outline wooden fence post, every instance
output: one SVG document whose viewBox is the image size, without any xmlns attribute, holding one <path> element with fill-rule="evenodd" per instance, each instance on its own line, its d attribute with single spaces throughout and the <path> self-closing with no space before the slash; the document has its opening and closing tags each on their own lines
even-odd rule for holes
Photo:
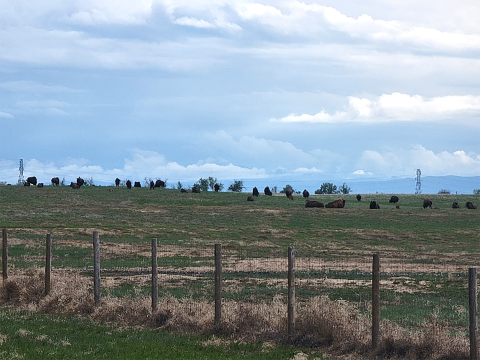
<svg viewBox="0 0 480 360">
<path fill-rule="evenodd" d="M 94 259 L 94 298 L 95 304 L 99 304 L 100 300 L 100 257 L 99 236 L 98 231 L 94 231 L 93 233 L 93 237 Z"/>
<path fill-rule="evenodd" d="M 221 257 L 222 257 L 221 253 L 222 249 L 221 244 L 215 244 L 215 251 L 214 249 L 215 257 L 215 312 L 214 325 L 217 330 L 220 326 L 221 320 L 221 313 L 222 291 L 222 261 Z"/>
<path fill-rule="evenodd" d="M 378 346 L 379 338 L 380 316 L 380 268 L 379 253 L 373 255 L 372 278 L 372 347 L 375 348 Z"/>
<path fill-rule="evenodd" d="M 50 233 L 49 232 L 46 236 L 46 251 L 45 272 L 45 296 L 49 294 L 51 285 L 51 266 L 52 244 L 52 238 Z"/>
<path fill-rule="evenodd" d="M 158 273 L 157 252 L 157 239 L 155 238 L 153 239 L 152 240 L 152 313 L 153 313 L 157 310 L 158 302 Z"/>
<path fill-rule="evenodd" d="M 3 281 L 5 281 L 8 277 L 8 239 L 7 241 L 8 237 L 7 229 L 3 227 L 2 232 L 2 267 Z"/>
<path fill-rule="evenodd" d="M 477 268 L 469 268 L 469 311 L 470 327 L 469 325 L 470 333 L 470 360 L 478 360 L 478 353 L 477 330 Z"/>
<path fill-rule="evenodd" d="M 294 248 L 289 246 L 288 251 L 288 311 L 288 334 L 289 340 L 293 340 L 295 335 L 295 263 Z"/>
</svg>

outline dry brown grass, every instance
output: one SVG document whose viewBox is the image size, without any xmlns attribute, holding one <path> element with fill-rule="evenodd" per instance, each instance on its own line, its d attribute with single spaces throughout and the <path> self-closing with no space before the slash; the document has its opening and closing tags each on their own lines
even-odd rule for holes
<svg viewBox="0 0 480 360">
<path fill-rule="evenodd" d="M 467 338 L 453 335 L 435 318 L 423 327 L 422 331 L 409 332 L 395 324 L 385 321 L 381 325 L 381 343 L 375 350 L 370 347 L 370 318 L 361 315 L 352 303 L 341 301 L 333 301 L 325 297 L 316 297 L 306 303 L 298 304 L 295 322 L 296 331 L 294 339 L 287 339 L 287 325 L 286 304 L 281 297 L 274 298 L 272 302 L 256 304 L 232 301 L 224 301 L 222 305 L 222 321 L 219 328 L 214 327 L 214 302 L 187 299 L 179 299 L 169 296 L 162 297 L 159 301 L 158 310 L 152 314 L 150 297 L 127 298 L 103 297 L 99 305 L 95 306 L 91 286 L 91 280 L 75 273 L 67 272 L 61 276 L 55 276 L 52 280 L 52 287 L 49 295 L 44 296 L 44 272 L 39 268 L 18 272 L 13 272 L 1 289 L 0 296 L 1 305 L 48 313 L 61 313 L 90 318 L 95 321 L 112 324 L 122 327 L 135 326 L 154 328 L 162 328 L 169 331 L 195 335 L 214 334 L 221 337 L 222 341 L 280 343 L 292 342 L 297 345 L 315 348 L 321 348 L 333 355 L 345 358 L 390 359 L 468 359 L 468 343 Z"/>
</svg>

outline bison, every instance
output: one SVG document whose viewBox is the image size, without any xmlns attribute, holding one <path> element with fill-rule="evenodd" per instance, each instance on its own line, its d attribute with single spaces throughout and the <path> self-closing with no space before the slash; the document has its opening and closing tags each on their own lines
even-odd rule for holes
<svg viewBox="0 0 480 360">
<path fill-rule="evenodd" d="M 268 186 L 266 188 L 265 186 L 264 193 L 265 195 L 272 196 L 272 193 Z"/>
<path fill-rule="evenodd" d="M 248 196 L 247 199 L 247 201 L 254 201 L 253 197 L 252 196 Z"/>
<path fill-rule="evenodd" d="M 44 184 L 43 183 L 39 183 L 38 182 L 37 187 L 42 188 L 43 188 Z"/>
<path fill-rule="evenodd" d="M 77 183 L 73 182 L 71 182 L 70 185 L 71 188 L 74 189 L 79 189 L 80 187 Z"/>
<path fill-rule="evenodd" d="M 473 202 L 468 201 L 467 203 L 466 201 L 466 208 L 469 209 L 477 209 L 477 206 L 472 203 Z"/>
<path fill-rule="evenodd" d="M 166 184 L 164 181 L 157 179 L 154 186 L 158 188 L 163 188 L 167 185 Z"/>
<path fill-rule="evenodd" d="M 181 188 L 180 191 L 182 193 L 186 193 L 189 192 L 185 189 Z"/>
<path fill-rule="evenodd" d="M 423 207 L 424 209 L 428 207 L 432 208 L 432 204 L 433 204 L 431 200 L 427 199 L 424 199 L 423 203 Z"/>
<path fill-rule="evenodd" d="M 372 209 L 380 209 L 380 205 L 375 201 L 370 201 L 370 203 L 369 208 Z"/>
<path fill-rule="evenodd" d="M 59 177 L 53 177 L 51 180 L 52 187 L 53 186 L 58 186 L 60 183 Z"/>
<path fill-rule="evenodd" d="M 192 193 L 200 193 L 200 189 L 196 186 L 194 185 L 192 188 Z"/>
<path fill-rule="evenodd" d="M 360 196 L 362 195 L 358 194 L 356 196 L 357 201 L 360 202 L 362 197 Z"/>
<path fill-rule="evenodd" d="M 119 187 L 120 183 L 121 182 L 119 178 L 117 177 L 115 180 L 115 186 L 118 187 Z"/>
<path fill-rule="evenodd" d="M 149 184 L 149 186 L 150 190 L 154 190 L 155 184 L 153 180 L 151 180 Z"/>
<path fill-rule="evenodd" d="M 33 177 L 28 177 L 25 182 L 29 184 L 25 186 L 34 185 L 36 186 L 37 184 L 37 179 L 34 175 Z"/>
<path fill-rule="evenodd" d="M 83 185 L 84 185 L 85 182 L 84 179 L 83 179 L 80 177 L 78 177 L 76 182 L 79 188 Z"/>
<path fill-rule="evenodd" d="M 132 187 L 132 182 L 129 180 L 127 180 L 126 183 L 127 189 L 131 189 Z"/>
<path fill-rule="evenodd" d="M 292 189 L 286 189 L 285 193 L 288 199 L 289 198 L 290 200 L 294 200 L 293 193 Z"/>
<path fill-rule="evenodd" d="M 324 204 L 321 202 L 314 200 L 308 200 L 307 202 L 306 200 L 305 207 L 308 208 L 324 208 Z"/>
<path fill-rule="evenodd" d="M 305 188 L 302 194 L 302 196 L 306 199 L 308 199 L 310 194 L 309 193 Z"/>
<path fill-rule="evenodd" d="M 134 184 L 134 188 L 141 188 L 141 183 L 137 181 L 135 181 Z"/>
<path fill-rule="evenodd" d="M 217 183 L 215 183 L 214 186 L 214 191 L 217 192 L 220 190 L 220 185 Z"/>
<path fill-rule="evenodd" d="M 452 207 L 452 209 L 458 209 L 459 207 L 459 206 L 458 202 L 453 202 Z"/>
<path fill-rule="evenodd" d="M 391 197 L 389 201 L 389 203 L 394 203 L 394 204 L 398 202 L 399 200 L 398 196 L 394 195 L 392 196 Z"/>
<path fill-rule="evenodd" d="M 259 192 L 257 188 L 258 187 L 254 187 L 252 193 L 252 195 L 257 197 L 259 196 Z"/>
<path fill-rule="evenodd" d="M 326 204 L 325 207 L 328 208 L 344 208 L 345 204 L 345 200 L 343 199 L 339 199 L 334 201 L 333 201 Z"/>
</svg>

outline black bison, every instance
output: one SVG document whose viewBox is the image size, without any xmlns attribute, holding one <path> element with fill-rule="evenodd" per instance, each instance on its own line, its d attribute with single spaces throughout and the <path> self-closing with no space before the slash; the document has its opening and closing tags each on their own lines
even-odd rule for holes
<svg viewBox="0 0 480 360">
<path fill-rule="evenodd" d="M 431 200 L 427 199 L 424 199 L 423 203 L 423 207 L 424 209 L 428 207 L 432 208 L 432 204 L 433 204 Z"/>
<path fill-rule="evenodd" d="M 181 188 L 180 191 L 182 193 L 186 193 L 189 192 L 185 189 Z"/>
<path fill-rule="evenodd" d="M 137 181 L 135 181 L 134 184 L 134 188 L 141 188 L 141 183 Z"/>
<path fill-rule="evenodd" d="M 308 208 L 324 208 L 324 204 L 321 202 L 314 200 L 308 200 L 307 202 L 306 200 L 305 207 Z"/>
<path fill-rule="evenodd" d="M 472 203 L 473 202 L 468 201 L 467 203 L 466 201 L 466 207 L 469 209 L 477 209 L 477 206 Z"/>
<path fill-rule="evenodd" d="M 217 183 L 215 183 L 214 186 L 214 191 L 217 192 L 220 190 L 220 185 Z"/>
<path fill-rule="evenodd" d="M 28 177 L 25 182 L 29 184 L 25 186 L 35 185 L 36 187 L 37 183 L 37 179 L 34 175 L 33 177 Z"/>
<path fill-rule="evenodd" d="M 333 201 L 326 204 L 325 207 L 328 208 L 344 208 L 345 204 L 345 200 L 343 199 L 339 199 L 334 201 Z"/>
<path fill-rule="evenodd" d="M 167 185 L 166 184 L 164 181 L 157 179 L 154 186 L 158 188 L 163 188 Z"/>
<path fill-rule="evenodd" d="M 398 196 L 394 195 L 392 196 L 391 197 L 389 201 L 389 203 L 394 203 L 394 204 L 398 202 L 399 200 Z"/>
<path fill-rule="evenodd" d="M 452 209 L 458 209 L 459 207 L 459 206 L 458 202 L 453 202 L 452 207 Z"/>
<path fill-rule="evenodd" d="M 357 201 L 360 202 L 362 197 L 360 196 L 362 195 L 358 194 L 356 196 Z"/>
<path fill-rule="evenodd" d="M 264 193 L 265 195 L 272 196 L 272 193 L 268 186 L 266 188 L 265 186 Z"/>
<path fill-rule="evenodd" d="M 127 180 L 126 183 L 127 189 L 131 189 L 132 187 L 132 182 L 129 180 Z"/>
<path fill-rule="evenodd" d="M 370 203 L 369 208 L 372 209 L 380 209 L 380 205 L 375 201 L 370 201 Z"/>
<path fill-rule="evenodd" d="M 83 179 L 80 177 L 78 177 L 76 182 L 79 188 L 84 185 L 85 182 L 84 179 Z"/>
<path fill-rule="evenodd" d="M 191 193 L 200 193 L 200 189 L 196 186 L 193 186 L 191 191 L 193 192 Z"/>
<path fill-rule="evenodd" d="M 71 188 L 75 189 L 79 189 L 80 187 L 77 183 L 73 182 L 71 182 L 70 185 Z"/>
<path fill-rule="evenodd" d="M 302 194 L 302 195 L 305 199 L 309 198 L 309 193 L 305 188 Z"/>
<path fill-rule="evenodd" d="M 53 186 L 58 186 L 60 183 L 59 177 L 53 177 L 51 180 L 52 187 Z"/>
<path fill-rule="evenodd" d="M 254 187 L 252 193 L 252 195 L 257 197 L 259 196 L 259 192 L 257 188 L 258 187 Z"/>
<path fill-rule="evenodd" d="M 120 183 L 121 182 L 119 178 L 116 178 L 115 181 L 115 186 L 118 187 L 119 187 Z"/>
<path fill-rule="evenodd" d="M 248 196 L 247 199 L 247 201 L 254 201 L 253 197 L 252 196 Z"/>
<path fill-rule="evenodd" d="M 44 184 L 43 183 L 39 183 L 38 182 L 37 187 L 42 188 L 43 188 Z"/>
<path fill-rule="evenodd" d="M 149 186 L 150 190 L 154 190 L 155 184 L 153 180 L 151 180 L 149 184 Z"/>
</svg>

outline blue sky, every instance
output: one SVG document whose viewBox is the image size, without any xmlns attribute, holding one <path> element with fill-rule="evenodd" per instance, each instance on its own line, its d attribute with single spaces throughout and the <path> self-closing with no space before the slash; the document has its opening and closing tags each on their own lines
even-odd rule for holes
<svg viewBox="0 0 480 360">
<path fill-rule="evenodd" d="M 0 181 L 16 183 L 20 158 L 24 159 L 25 176 L 34 175 L 46 184 L 55 175 L 70 181 L 80 175 L 102 185 L 112 183 L 115 178 L 138 180 L 162 178 L 172 185 L 179 181 L 186 185 L 211 175 L 228 184 L 228 179 L 259 180 L 281 187 L 288 183 L 301 190 L 307 181 L 321 184 L 326 180 L 340 183 L 365 179 L 413 178 L 418 167 L 424 176 L 454 175 L 480 176 L 480 4 L 477 0 L 441 1 L 230 1 L 84 1 L 45 0 L 41 2 L 0 0 Z"/>
</svg>

